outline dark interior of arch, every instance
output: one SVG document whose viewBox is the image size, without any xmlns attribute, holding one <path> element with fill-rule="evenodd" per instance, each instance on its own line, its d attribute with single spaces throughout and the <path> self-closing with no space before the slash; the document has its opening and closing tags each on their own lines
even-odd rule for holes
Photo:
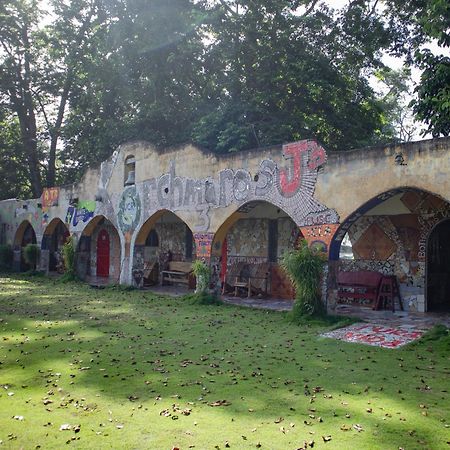
<svg viewBox="0 0 450 450">
<path fill-rule="evenodd" d="M 450 312 L 450 219 L 447 219 L 437 225 L 431 233 L 428 240 L 427 253 L 427 289 L 428 311 L 443 312 Z"/>
</svg>

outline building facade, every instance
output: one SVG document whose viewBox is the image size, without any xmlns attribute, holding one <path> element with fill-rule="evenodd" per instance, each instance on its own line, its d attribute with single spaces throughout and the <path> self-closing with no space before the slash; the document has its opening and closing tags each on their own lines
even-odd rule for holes
<svg viewBox="0 0 450 450">
<path fill-rule="evenodd" d="M 210 262 L 224 282 L 243 271 L 253 271 L 253 276 L 269 274 L 271 296 L 293 299 L 293 289 L 278 263 L 283 253 L 294 248 L 301 238 L 328 255 L 323 297 L 331 308 L 336 300 L 336 276 L 339 271 L 373 270 L 398 277 L 405 309 L 421 311 L 450 310 L 450 139 L 435 139 L 405 144 L 364 149 L 327 155 L 325 149 L 315 141 L 302 141 L 258 150 L 221 155 L 212 154 L 191 146 L 160 150 L 143 141 L 124 144 L 97 168 L 89 169 L 77 185 L 45 189 L 40 199 L 1 201 L 0 205 L 1 241 L 14 247 L 14 269 L 26 270 L 22 255 L 22 248 L 30 242 L 41 246 L 41 270 L 56 270 L 60 261 L 60 249 L 70 233 L 76 242 L 77 270 L 82 278 L 101 277 L 117 283 L 142 285 L 142 271 L 152 263 L 161 268 L 169 261 L 187 261 L 201 257 Z"/>
</svg>

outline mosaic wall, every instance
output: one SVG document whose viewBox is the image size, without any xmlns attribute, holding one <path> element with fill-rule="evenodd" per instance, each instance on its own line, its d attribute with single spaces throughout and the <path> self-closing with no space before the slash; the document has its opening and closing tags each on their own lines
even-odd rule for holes
<svg viewBox="0 0 450 450">
<path fill-rule="evenodd" d="M 405 309 L 421 310 L 425 291 L 425 269 L 426 247 L 427 238 L 433 226 L 441 220 L 450 216 L 450 205 L 431 195 L 424 193 L 406 192 L 400 200 L 411 210 L 411 214 L 368 216 L 361 216 L 347 231 L 352 244 L 354 260 L 340 259 L 339 264 L 339 271 L 373 270 L 388 275 L 395 275 L 398 281 Z"/>
</svg>

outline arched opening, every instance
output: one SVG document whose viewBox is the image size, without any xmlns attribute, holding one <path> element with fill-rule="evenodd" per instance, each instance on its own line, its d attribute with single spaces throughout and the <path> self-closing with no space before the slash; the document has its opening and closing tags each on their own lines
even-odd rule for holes
<svg viewBox="0 0 450 450">
<path fill-rule="evenodd" d="M 439 312 L 450 312 L 450 219 L 445 219 L 435 226 L 429 236 L 427 244 L 427 307 L 428 311 Z"/>
<path fill-rule="evenodd" d="M 213 255 L 220 258 L 220 276 L 223 288 L 222 293 L 231 295 L 264 296 L 290 299 L 294 299 L 294 290 L 291 283 L 279 264 L 282 256 L 285 252 L 294 249 L 302 236 L 298 227 L 289 215 L 276 206 L 264 201 L 253 201 L 242 206 L 225 221 L 216 233 L 213 244 Z"/>
<path fill-rule="evenodd" d="M 68 227 L 58 218 L 54 218 L 45 229 L 41 245 L 41 266 L 47 268 L 49 272 L 63 272 L 63 264 L 62 249 L 70 235 Z"/>
<path fill-rule="evenodd" d="M 19 226 L 16 232 L 14 240 L 14 254 L 13 265 L 15 270 L 20 271 L 27 271 L 33 269 L 30 265 L 26 263 L 23 253 L 23 249 L 29 244 L 36 244 L 37 242 L 35 230 L 29 221 L 25 220 Z"/>
<path fill-rule="evenodd" d="M 128 155 L 125 160 L 124 167 L 124 186 L 131 186 L 135 184 L 135 157 L 132 155 Z"/>
<path fill-rule="evenodd" d="M 77 259 L 77 269 L 80 277 L 88 280 L 93 283 L 95 282 L 100 284 L 109 283 L 116 283 L 120 281 L 121 259 L 121 244 L 119 235 L 115 226 L 107 219 L 103 216 L 95 216 L 89 223 L 83 231 L 78 244 Z"/>
<path fill-rule="evenodd" d="M 438 229 L 436 237 L 428 239 L 432 230 L 437 223 L 450 216 L 450 203 L 432 193 L 416 188 L 407 187 L 396 189 L 380 194 L 363 205 L 346 219 L 336 232 L 330 246 L 330 257 L 329 302 L 335 299 L 340 309 L 342 304 L 360 307 L 371 307 L 375 309 L 401 309 L 413 312 L 425 312 L 432 303 L 431 296 L 434 288 L 426 289 L 427 285 L 433 286 L 436 282 L 429 277 L 441 278 L 435 270 L 442 270 L 442 265 L 433 263 L 433 268 L 426 270 L 427 255 L 433 245 L 435 250 L 438 242 L 443 243 L 446 225 Z M 371 299 L 366 294 L 358 298 L 351 295 L 345 296 L 345 292 L 356 292 L 356 290 L 342 288 L 344 278 L 358 284 L 358 277 L 365 278 L 368 272 L 370 278 L 373 273 L 382 274 L 378 281 L 377 292 Z M 442 258 L 437 250 L 434 256 Z"/>
<path fill-rule="evenodd" d="M 154 285 L 161 282 L 161 272 L 169 269 L 170 262 L 192 262 L 195 251 L 195 244 L 192 232 L 188 225 L 174 213 L 166 210 L 160 210 L 148 219 L 142 226 L 136 238 L 134 249 L 133 271 L 135 280 L 138 285 Z M 191 282 L 190 287 L 194 287 Z"/>
</svg>

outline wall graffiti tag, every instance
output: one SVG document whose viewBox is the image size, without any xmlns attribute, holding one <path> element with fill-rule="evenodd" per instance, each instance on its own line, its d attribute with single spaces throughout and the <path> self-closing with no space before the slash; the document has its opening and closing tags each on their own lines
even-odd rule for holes
<svg viewBox="0 0 450 450">
<path fill-rule="evenodd" d="M 200 232 L 209 230 L 209 211 L 213 208 L 226 207 L 233 203 L 240 205 L 256 200 L 265 200 L 281 208 L 289 214 L 299 226 L 326 223 L 336 223 L 340 220 L 335 210 L 329 209 L 314 199 L 314 193 L 319 167 L 326 163 L 326 152 L 316 141 L 301 141 L 284 145 L 282 151 L 282 167 L 278 166 L 276 162 L 267 159 L 262 161 L 256 174 L 252 175 L 248 170 L 242 168 L 234 169 L 225 169 L 219 172 L 217 178 L 194 179 L 177 175 L 174 161 L 169 162 L 169 172 L 143 182 L 143 204 L 150 210 L 169 209 L 173 211 L 192 210 L 197 212 L 199 220 L 194 230 Z"/>
<path fill-rule="evenodd" d="M 141 213 L 141 204 L 139 196 L 136 190 L 135 186 L 130 186 L 123 191 L 119 204 L 118 213 L 118 223 L 123 233 L 133 231 L 139 222 Z"/>
</svg>

